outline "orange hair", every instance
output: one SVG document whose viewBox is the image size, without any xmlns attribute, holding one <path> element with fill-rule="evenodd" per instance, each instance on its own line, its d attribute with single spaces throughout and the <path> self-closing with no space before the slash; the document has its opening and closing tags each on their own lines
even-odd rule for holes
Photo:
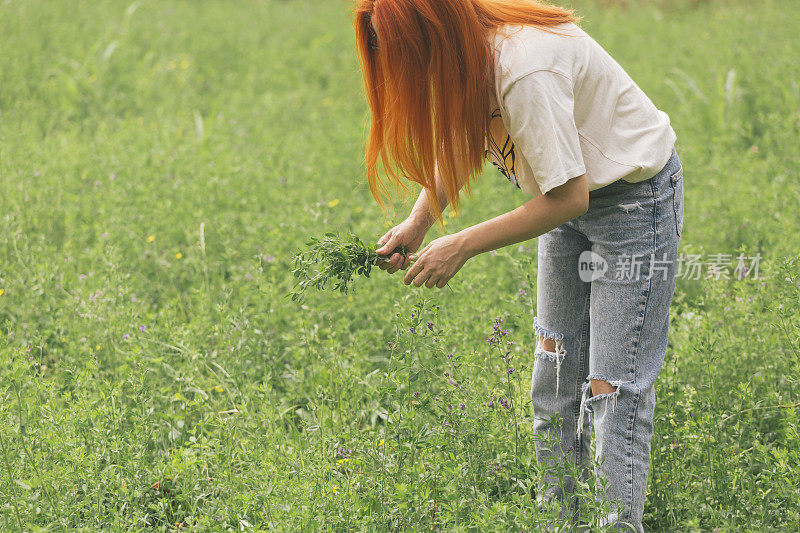
<svg viewBox="0 0 800 533">
<path fill-rule="evenodd" d="M 442 180 L 450 207 L 458 214 L 460 183 L 470 195 L 469 181 L 482 171 L 490 113 L 489 107 L 494 75 L 490 40 L 496 28 L 508 24 L 536 25 L 547 31 L 549 26 L 581 20 L 571 10 L 541 3 L 536 0 L 356 0 L 352 11 L 358 55 L 371 116 L 365 159 L 367 179 L 374 199 L 385 209 L 382 194 L 393 204 L 378 171 L 379 161 L 389 179 L 409 191 L 398 175 L 420 184 L 425 190 L 433 217 L 442 225 L 441 208 L 436 191 L 436 171 Z"/>
</svg>

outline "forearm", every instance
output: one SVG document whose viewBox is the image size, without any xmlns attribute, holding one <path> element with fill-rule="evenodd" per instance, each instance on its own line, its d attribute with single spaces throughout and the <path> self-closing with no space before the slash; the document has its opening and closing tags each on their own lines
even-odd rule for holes
<svg viewBox="0 0 800 533">
<path fill-rule="evenodd" d="M 409 217 L 417 221 L 422 224 L 425 224 L 427 228 L 431 227 L 435 221 L 425 189 L 422 188 Z M 443 212 L 449 202 L 445 188 L 439 176 L 438 167 L 435 171 L 435 177 L 436 191 L 440 209 L 439 213 Z M 463 185 L 462 181 L 459 191 Z"/>
<path fill-rule="evenodd" d="M 580 196 L 558 196 L 540 195 L 511 211 L 465 229 L 457 234 L 461 241 L 465 254 L 469 257 L 534 238 L 586 212 L 589 204 L 580 200 Z"/>
</svg>

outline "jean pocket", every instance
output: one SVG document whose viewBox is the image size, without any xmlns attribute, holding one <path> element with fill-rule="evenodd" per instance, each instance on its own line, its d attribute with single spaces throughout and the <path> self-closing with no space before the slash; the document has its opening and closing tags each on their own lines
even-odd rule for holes
<svg viewBox="0 0 800 533">
<path fill-rule="evenodd" d="M 673 205 L 677 235 L 680 237 L 682 235 L 684 211 L 683 176 L 683 169 L 682 166 L 670 176 L 670 181 L 673 191 Z"/>
</svg>

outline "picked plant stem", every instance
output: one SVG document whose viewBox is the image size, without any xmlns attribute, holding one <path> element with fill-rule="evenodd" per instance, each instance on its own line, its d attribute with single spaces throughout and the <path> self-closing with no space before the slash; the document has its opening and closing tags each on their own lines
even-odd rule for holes
<svg viewBox="0 0 800 533">
<path fill-rule="evenodd" d="M 313 237 L 307 244 L 310 248 L 295 255 L 293 273 L 295 280 L 295 289 L 287 294 L 294 301 L 303 302 L 306 291 L 312 287 L 322 291 L 329 287 L 347 294 L 354 275 L 359 274 L 369 278 L 372 267 L 383 261 L 387 261 L 395 253 L 399 253 L 405 258 L 409 258 L 409 249 L 404 245 L 397 246 L 389 255 L 379 255 L 376 251 L 376 245 L 367 244 L 351 232 L 348 239 L 341 239 L 338 234 L 330 232 L 319 238 Z M 411 261 L 417 261 L 415 256 Z"/>
</svg>

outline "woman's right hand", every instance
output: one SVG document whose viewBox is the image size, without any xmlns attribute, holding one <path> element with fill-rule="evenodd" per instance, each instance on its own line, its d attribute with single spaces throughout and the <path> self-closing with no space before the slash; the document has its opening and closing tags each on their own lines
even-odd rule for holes
<svg viewBox="0 0 800 533">
<path fill-rule="evenodd" d="M 383 236 L 379 240 L 379 246 L 382 242 L 384 244 L 375 251 L 380 255 L 384 255 L 388 254 L 398 246 L 404 245 L 408 248 L 409 254 L 417 251 L 421 245 L 430 226 L 423 222 L 410 217 L 391 229 Z M 398 253 L 394 253 L 385 261 L 379 262 L 379 268 L 386 270 L 390 275 L 401 269 L 406 269 L 411 263 L 408 255 L 404 257 Z"/>
</svg>

